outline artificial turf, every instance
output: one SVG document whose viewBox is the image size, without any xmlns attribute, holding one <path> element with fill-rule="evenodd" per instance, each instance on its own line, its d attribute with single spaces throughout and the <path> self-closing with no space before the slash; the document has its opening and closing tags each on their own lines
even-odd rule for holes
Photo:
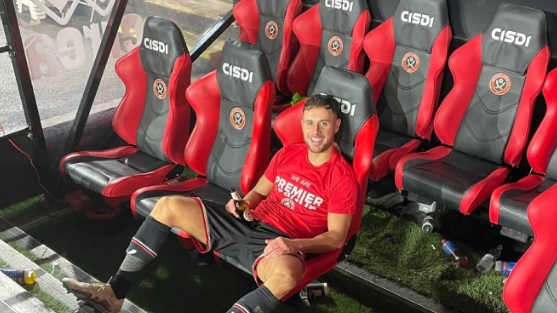
<svg viewBox="0 0 557 313">
<path fill-rule="evenodd" d="M 40 289 L 37 284 L 32 284 L 34 285 L 29 285 L 23 286 L 27 291 L 39 300 L 46 306 L 55 312 L 60 313 L 72 313 L 73 311 L 60 302 L 55 299 Z M 9 268 L 9 265 L 0 258 L 0 268 Z"/>
<path fill-rule="evenodd" d="M 438 233 L 425 233 L 416 224 L 383 211 L 367 207 L 364 214 L 357 244 L 350 257 L 352 261 L 372 274 L 387 278 L 422 294 L 432 298 L 447 307 L 463 312 L 509 312 L 501 298 L 504 276 L 492 270 L 485 274 L 481 274 L 474 269 L 481 256 L 475 250 L 462 243 L 456 242 L 460 249 L 467 255 L 469 262 L 467 268 L 461 268 L 444 253 L 441 248 L 442 235 Z M 395 239 L 388 240 L 389 236 Z"/>
</svg>

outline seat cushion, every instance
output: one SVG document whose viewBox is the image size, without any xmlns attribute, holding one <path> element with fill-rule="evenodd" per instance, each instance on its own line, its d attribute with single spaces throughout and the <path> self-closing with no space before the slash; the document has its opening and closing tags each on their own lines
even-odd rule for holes
<svg viewBox="0 0 557 313">
<path fill-rule="evenodd" d="M 375 181 L 379 180 L 395 169 L 396 164 L 400 159 L 400 158 L 409 153 L 416 151 L 422 141 L 405 135 L 400 134 L 381 128 L 380 128 L 378 132 L 374 148 L 372 161 L 370 169 L 370 178 Z"/>
<path fill-rule="evenodd" d="M 101 194 L 106 197 L 116 197 L 129 196 L 139 188 L 149 185 L 162 183 L 167 174 L 175 167 L 175 164 L 165 162 L 151 156 L 138 150 L 135 147 L 127 146 L 101 151 L 88 151 L 73 153 L 66 156 L 61 162 L 63 169 L 62 173 L 78 184 L 86 188 Z"/>
<path fill-rule="evenodd" d="M 531 202 L 542 193 L 555 184 L 555 181 L 533 174 L 526 177 L 515 183 L 508 184 L 500 187 L 495 190 L 491 198 L 490 213 L 490 219 L 493 223 L 508 227 L 526 234 L 534 235 L 527 216 L 527 210 Z"/>
<path fill-rule="evenodd" d="M 441 146 L 422 153 L 413 153 L 402 158 L 397 165 L 395 178 L 398 188 L 407 190 L 460 211 L 465 214 L 469 214 L 478 206 L 490 196 L 494 189 L 506 179 L 509 169 L 498 164 L 476 158 L 447 147 Z"/>
<path fill-rule="evenodd" d="M 136 216 L 147 217 L 153 209 L 158 200 L 165 196 L 177 196 L 198 197 L 202 199 L 209 199 L 213 202 L 221 204 L 224 206 L 231 198 L 230 192 L 214 184 L 210 183 L 205 178 L 194 178 L 176 185 L 156 186 L 144 188 L 135 192 L 131 200 L 132 206 L 132 210 Z"/>
</svg>

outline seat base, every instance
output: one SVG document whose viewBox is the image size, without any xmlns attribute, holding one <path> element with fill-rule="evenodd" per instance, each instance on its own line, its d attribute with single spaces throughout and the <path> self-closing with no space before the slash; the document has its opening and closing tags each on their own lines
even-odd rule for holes
<svg viewBox="0 0 557 313">
<path fill-rule="evenodd" d="M 458 210 L 465 214 L 469 214 L 489 197 L 495 188 L 502 184 L 506 178 L 509 170 L 501 165 L 473 157 L 447 147 L 441 146 L 422 153 L 416 153 L 408 155 L 402 158 L 397 166 L 395 178 L 396 183 L 399 188 L 414 193 L 445 205 L 450 208 Z"/>
</svg>

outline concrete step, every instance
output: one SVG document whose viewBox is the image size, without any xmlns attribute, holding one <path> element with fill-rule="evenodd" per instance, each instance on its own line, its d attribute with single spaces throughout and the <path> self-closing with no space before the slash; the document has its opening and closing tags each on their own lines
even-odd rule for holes
<svg viewBox="0 0 557 313">
<path fill-rule="evenodd" d="M 68 293 L 59 280 L 48 273 L 14 249 L 4 241 L 0 241 L 0 257 L 13 268 L 28 268 L 36 270 L 37 274 L 37 283 L 42 290 L 72 310 L 79 309 L 78 301 L 74 295 Z M 28 235 L 16 226 L 3 231 L 3 235 L 7 237 L 6 241 L 16 243 L 18 246 L 28 250 L 43 262 L 52 262 L 56 261 L 59 264 L 64 276 L 89 283 L 98 281 L 49 248 Z M 130 313 L 146 313 L 145 311 L 126 299 L 121 312 Z"/>
<path fill-rule="evenodd" d="M 14 281 L 5 275 L 0 273 L 0 312 L 5 313 L 55 313 L 43 303 L 28 292 Z"/>
</svg>

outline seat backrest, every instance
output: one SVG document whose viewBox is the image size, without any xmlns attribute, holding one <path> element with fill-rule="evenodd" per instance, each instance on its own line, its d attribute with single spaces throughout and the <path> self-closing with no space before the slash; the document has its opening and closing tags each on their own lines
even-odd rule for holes
<svg viewBox="0 0 557 313">
<path fill-rule="evenodd" d="M 370 166 L 376 137 L 379 126 L 379 121 L 375 112 L 372 89 L 367 79 L 362 75 L 346 70 L 325 66 L 322 71 L 314 90 L 314 94 L 325 94 L 333 96 L 341 103 L 341 127 L 334 140 L 339 146 L 343 155 L 352 164 L 359 186 L 357 207 L 347 239 L 358 232 L 362 216 Z M 274 125 L 275 131 L 285 146 L 291 144 L 304 142 L 301 124 L 305 100 L 280 114 L 276 119 Z"/>
<path fill-rule="evenodd" d="M 546 19 L 543 11 L 507 3 L 501 3 L 487 29 L 454 52 L 450 57 L 449 64 L 455 83 L 439 109 L 434 122 L 434 129 L 442 143 L 453 146 L 455 150 L 498 164 L 506 163 L 515 166 L 519 164 L 528 136 L 535 100 L 541 90 L 546 74 L 550 53 L 547 41 Z"/>
<path fill-rule="evenodd" d="M 268 60 L 273 79 L 281 92 L 285 94 L 290 94 L 286 85 L 286 73 L 298 48 L 298 43 L 296 38 L 293 34 L 292 29 L 294 20 L 302 11 L 302 0 L 244 0 L 237 3 L 233 9 L 233 14 L 240 28 L 240 33 L 239 40 L 259 46 L 265 54 Z"/>
<path fill-rule="evenodd" d="M 547 178 L 557 182 L 557 136 L 554 134 L 557 134 L 557 70 L 553 70 L 546 77 L 543 89 L 543 93 L 546 104 L 546 110 L 545 115 L 530 143 L 527 152 L 527 157 L 532 169 L 536 173 L 545 174 Z"/>
<path fill-rule="evenodd" d="M 185 91 L 190 86 L 191 72 L 191 59 L 183 36 L 179 27 L 171 21 L 158 17 L 151 16 L 146 19 L 141 44 L 119 60 L 116 64 L 116 71 L 126 86 L 126 92 L 113 118 L 113 127 L 116 133 L 129 144 L 136 145 L 138 149 L 161 160 L 184 165 L 183 150 L 189 137 L 190 107 L 185 97 Z"/>
<path fill-rule="evenodd" d="M 294 32 L 300 43 L 300 49 L 288 72 L 287 84 L 291 93 L 297 92 L 304 96 L 312 94 L 322 68 L 326 65 L 351 70 L 359 73 L 363 72 L 365 55 L 363 49 L 363 39 L 370 27 L 371 17 L 365 0 L 324 0 L 300 15 L 294 22 Z"/>
<path fill-rule="evenodd" d="M 220 62 L 217 69 L 196 81 L 186 92 L 187 97 L 197 115 L 196 124 L 185 150 L 185 162 L 195 171 L 222 188 L 239 187 L 241 193 L 247 193 L 255 184 L 263 173 L 269 161 L 271 118 L 272 107 L 275 97 L 275 87 L 265 55 L 259 47 L 239 41 L 229 40 L 224 45 Z"/>
<path fill-rule="evenodd" d="M 555 225 L 557 225 L 557 212 L 554 208 L 554 202 L 557 196 L 557 185 L 554 185 L 536 198 L 529 204 L 527 214 L 534 233 L 534 241 L 515 266 L 508 279 L 503 289 L 503 300 L 511 312 L 545 313 L 557 311 L 557 305 L 555 301 L 557 286 L 557 240 L 555 240 Z"/>
<path fill-rule="evenodd" d="M 393 16 L 370 32 L 364 39 L 364 49 L 370 61 L 370 67 L 366 74 L 373 88 L 381 127 L 408 136 L 429 139 L 433 129 L 433 116 L 438 104 L 442 80 L 452 34 L 449 22 L 446 0 L 402 0 Z"/>
</svg>

